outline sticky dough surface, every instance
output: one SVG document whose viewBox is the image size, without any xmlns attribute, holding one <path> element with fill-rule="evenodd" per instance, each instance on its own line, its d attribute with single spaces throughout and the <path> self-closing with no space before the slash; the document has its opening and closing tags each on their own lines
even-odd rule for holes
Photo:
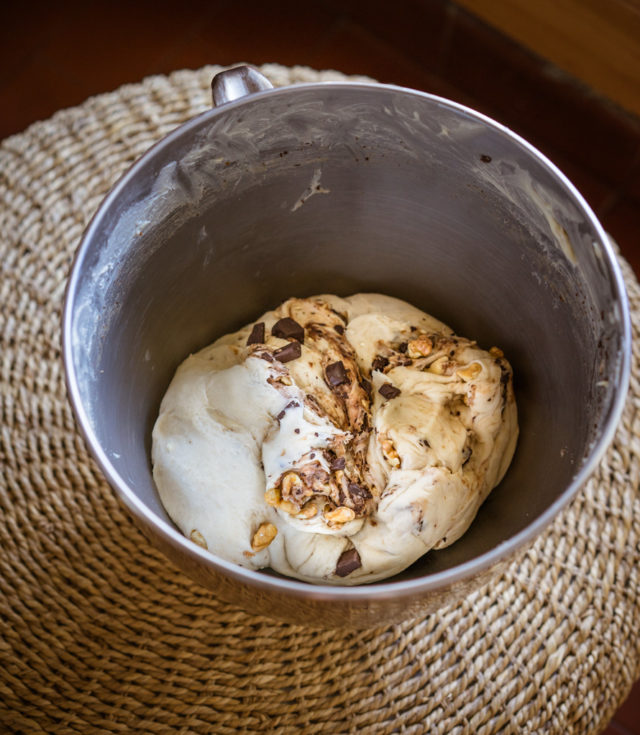
<svg viewBox="0 0 640 735">
<path fill-rule="evenodd" d="M 454 335 L 447 326 L 403 301 L 377 294 L 358 294 L 344 299 L 330 295 L 290 300 L 237 332 L 225 336 L 183 361 L 165 394 L 153 432 L 152 453 L 154 479 L 167 512 L 186 536 L 216 555 L 251 569 L 269 568 L 308 582 L 352 585 L 380 580 L 402 571 L 427 551 L 452 544 L 467 530 L 482 502 L 504 475 L 514 452 L 518 431 L 511 368 L 499 349 L 481 350 L 474 342 Z"/>
</svg>

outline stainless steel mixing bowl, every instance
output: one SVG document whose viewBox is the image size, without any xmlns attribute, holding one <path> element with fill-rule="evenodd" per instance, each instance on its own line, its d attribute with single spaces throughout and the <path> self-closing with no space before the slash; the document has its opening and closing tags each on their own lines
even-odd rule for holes
<svg viewBox="0 0 640 735">
<path fill-rule="evenodd" d="M 544 156 L 505 127 L 465 107 L 431 95 L 392 86 L 356 83 L 310 84 L 274 89 L 252 69 L 240 68 L 214 80 L 216 107 L 179 127 L 145 154 L 112 189 L 86 230 L 69 279 L 64 311 L 63 344 L 69 394 L 86 441 L 105 475 L 144 533 L 169 559 L 219 597 L 255 612 L 313 625 L 375 625 L 435 609 L 490 579 L 548 524 L 584 483 L 612 438 L 624 402 L 629 372 L 630 322 L 623 282 L 604 230 L 575 188 Z M 448 549 L 429 553 L 402 574 L 383 583 L 351 588 L 309 585 L 268 572 L 249 571 L 215 557 L 183 537 L 165 513 L 152 481 L 149 437 L 162 396 L 176 368 L 187 355 L 289 297 L 329 292 L 345 295 L 360 291 L 377 291 L 400 297 L 431 313 L 484 346 L 499 345 L 513 364 L 521 437 L 512 466 L 502 484 L 494 490 L 465 536 Z"/>
</svg>

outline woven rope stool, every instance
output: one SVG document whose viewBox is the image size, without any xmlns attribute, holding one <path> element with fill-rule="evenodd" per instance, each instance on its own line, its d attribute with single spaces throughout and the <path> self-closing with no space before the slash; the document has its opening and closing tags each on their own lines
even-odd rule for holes
<svg viewBox="0 0 640 735">
<path fill-rule="evenodd" d="M 454 606 L 394 626 L 362 631 L 318 630 L 276 622 L 230 606 L 184 576 L 146 543 L 93 463 L 78 432 L 66 397 L 60 351 L 60 316 L 67 272 L 85 225 L 116 178 L 154 142 L 191 116 L 209 108 L 209 83 L 217 67 L 151 78 L 90 99 L 77 108 L 63 111 L 0 144 L 0 510 L 0 731 L 28 733 L 473 733 L 597 733 L 604 727 L 640 672 L 640 496 L 640 287 L 625 261 L 621 263 L 630 297 L 635 339 L 630 393 L 619 430 L 597 473 L 547 531 L 496 581 Z M 277 84 L 344 78 L 339 73 L 268 65 L 261 70 Z"/>
</svg>

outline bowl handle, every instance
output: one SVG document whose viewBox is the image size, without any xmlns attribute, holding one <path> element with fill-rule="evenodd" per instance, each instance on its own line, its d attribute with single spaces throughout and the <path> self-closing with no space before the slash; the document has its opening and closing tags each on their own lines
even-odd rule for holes
<svg viewBox="0 0 640 735">
<path fill-rule="evenodd" d="M 255 68 L 247 65 L 241 65 L 220 72 L 214 76 L 211 83 L 213 106 L 216 107 L 232 101 L 239 98 L 256 92 L 273 88 L 271 82 Z"/>
</svg>

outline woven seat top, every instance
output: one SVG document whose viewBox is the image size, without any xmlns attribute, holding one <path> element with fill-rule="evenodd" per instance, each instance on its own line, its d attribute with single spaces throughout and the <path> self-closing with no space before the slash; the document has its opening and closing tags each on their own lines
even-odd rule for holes
<svg viewBox="0 0 640 735">
<path fill-rule="evenodd" d="M 595 733 L 603 729 L 640 673 L 640 340 L 640 287 L 626 262 L 620 260 L 630 299 L 635 339 L 630 392 L 617 434 L 594 476 L 552 524 L 500 578 L 451 607 L 392 626 L 363 630 L 321 630 L 275 621 L 232 606 L 189 579 L 146 542 L 94 464 L 77 429 L 66 393 L 60 347 L 61 308 L 71 260 L 86 224 L 113 183 L 149 146 L 182 122 L 210 107 L 210 80 L 217 66 L 147 79 L 92 98 L 76 108 L 65 110 L 0 143 L 0 545 L 0 730 L 29 733 L 145 732 L 154 733 Z M 269 65 L 261 69 L 276 85 L 344 78 L 340 73 Z"/>
</svg>

